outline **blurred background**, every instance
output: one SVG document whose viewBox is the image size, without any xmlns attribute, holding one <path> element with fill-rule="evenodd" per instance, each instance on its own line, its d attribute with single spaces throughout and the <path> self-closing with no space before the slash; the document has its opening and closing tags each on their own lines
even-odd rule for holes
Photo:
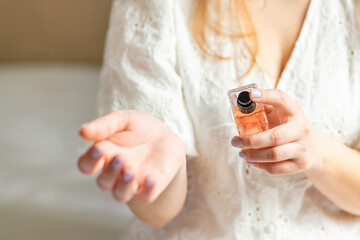
<svg viewBox="0 0 360 240">
<path fill-rule="evenodd" d="M 119 204 L 112 199 L 111 194 L 105 194 L 98 190 L 95 183 L 96 176 L 83 176 L 77 169 L 76 161 L 80 153 L 78 146 L 81 142 L 77 132 L 79 127 L 96 116 L 96 96 L 103 51 L 111 4 L 112 0 L 34 0 L 30 1 L 10 0 L 0 0 L 0 240 L 15 239 L 27 240 L 56 239 L 121 239 L 121 234 L 131 219 L 131 215 L 125 204 Z"/>
</svg>

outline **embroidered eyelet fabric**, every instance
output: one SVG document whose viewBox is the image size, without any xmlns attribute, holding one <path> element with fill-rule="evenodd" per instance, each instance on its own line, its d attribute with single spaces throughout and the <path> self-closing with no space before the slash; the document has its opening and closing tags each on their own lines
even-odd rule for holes
<svg viewBox="0 0 360 240">
<path fill-rule="evenodd" d="M 194 42 L 190 30 L 190 21 L 194 0 L 115 0 L 113 4 L 98 95 L 99 116 L 118 109 L 136 109 L 148 111 L 161 120 L 182 139 L 186 146 L 188 173 L 188 193 L 186 202 L 180 214 L 163 228 L 157 230 L 135 218 L 127 235 L 119 239 L 153 240 L 266 239 L 360 239 L 360 218 L 342 211 L 316 190 L 312 184 L 302 173 L 284 176 L 274 176 L 255 168 L 249 168 L 238 156 L 239 149 L 231 147 L 230 141 L 237 133 L 227 95 L 227 90 L 254 82 L 261 88 L 271 88 L 272 79 L 257 66 L 241 82 L 235 78 L 244 74 L 249 66 L 251 57 L 243 45 L 238 46 L 240 58 L 230 61 L 216 61 L 203 55 Z M 312 0 L 299 36 L 289 61 L 280 78 L 277 87 L 301 103 L 308 119 L 312 125 L 351 147 L 360 149 L 360 45 L 354 1 L 338 0 Z M 230 42 L 222 48 L 224 54 L 236 51 Z M 214 42 L 220 39 L 212 38 Z"/>
</svg>

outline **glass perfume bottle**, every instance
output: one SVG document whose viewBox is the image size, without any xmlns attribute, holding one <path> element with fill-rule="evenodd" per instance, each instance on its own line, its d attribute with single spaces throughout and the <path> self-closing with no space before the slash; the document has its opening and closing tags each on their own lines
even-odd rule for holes
<svg viewBox="0 0 360 240">
<path fill-rule="evenodd" d="M 268 125 L 268 121 L 266 116 L 264 107 L 262 103 L 256 103 L 252 101 L 250 97 L 250 93 L 251 89 L 256 89 L 257 85 L 254 83 L 245 86 L 229 90 L 228 92 L 228 96 L 230 100 L 230 103 L 239 134 L 239 136 L 261 132 L 269 129 Z"/>
</svg>

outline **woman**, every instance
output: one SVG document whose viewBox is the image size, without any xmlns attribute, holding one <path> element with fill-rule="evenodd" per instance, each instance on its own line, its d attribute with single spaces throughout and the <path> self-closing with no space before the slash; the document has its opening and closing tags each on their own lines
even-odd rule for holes
<svg viewBox="0 0 360 240">
<path fill-rule="evenodd" d="M 289 0 L 170 1 L 114 0 L 98 99 L 101 117 L 80 128 L 81 137 L 95 142 L 79 159 L 79 169 L 86 174 L 101 172 L 96 181 L 102 190 L 111 191 L 116 201 L 125 202 L 136 216 L 129 238 L 135 239 L 356 239 L 360 236 L 360 45 L 355 2 L 351 0 Z M 252 101 L 266 104 L 270 130 L 241 137 L 237 134 L 226 93 L 229 89 L 256 82 L 260 89 L 251 92 Z"/>
</svg>

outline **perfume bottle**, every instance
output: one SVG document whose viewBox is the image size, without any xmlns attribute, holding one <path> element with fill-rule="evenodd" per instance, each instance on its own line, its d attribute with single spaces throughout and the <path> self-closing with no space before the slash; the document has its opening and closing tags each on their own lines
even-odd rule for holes
<svg viewBox="0 0 360 240">
<path fill-rule="evenodd" d="M 250 93 L 251 89 L 256 89 L 257 85 L 254 83 L 245 86 L 229 90 L 227 94 L 230 100 L 230 103 L 239 134 L 239 136 L 261 132 L 269 129 L 268 125 L 268 121 L 266 116 L 264 107 L 262 103 L 256 103 L 252 101 L 250 97 Z"/>
</svg>

